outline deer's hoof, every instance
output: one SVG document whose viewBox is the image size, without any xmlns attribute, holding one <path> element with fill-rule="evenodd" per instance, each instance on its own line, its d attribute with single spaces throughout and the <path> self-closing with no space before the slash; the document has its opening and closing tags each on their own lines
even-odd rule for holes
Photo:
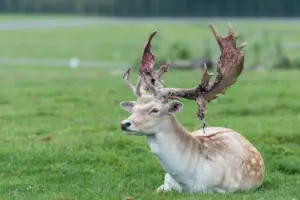
<svg viewBox="0 0 300 200">
<path fill-rule="evenodd" d="M 159 193 L 168 192 L 172 190 L 170 187 L 166 187 L 165 185 L 162 185 L 156 189 L 156 192 Z"/>
</svg>

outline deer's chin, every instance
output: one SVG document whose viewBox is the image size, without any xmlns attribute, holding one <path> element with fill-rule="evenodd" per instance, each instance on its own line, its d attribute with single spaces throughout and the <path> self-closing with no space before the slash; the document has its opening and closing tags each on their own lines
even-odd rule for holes
<svg viewBox="0 0 300 200">
<path fill-rule="evenodd" d="M 145 135 L 140 133 L 141 132 L 131 130 L 127 130 L 122 132 L 125 133 L 123 134 L 130 135 L 140 136 Z"/>
<path fill-rule="evenodd" d="M 145 136 L 156 135 L 153 133 L 145 133 L 133 130 L 127 130 L 122 132 L 125 132 L 123 133 L 127 135 L 138 136 Z"/>
</svg>

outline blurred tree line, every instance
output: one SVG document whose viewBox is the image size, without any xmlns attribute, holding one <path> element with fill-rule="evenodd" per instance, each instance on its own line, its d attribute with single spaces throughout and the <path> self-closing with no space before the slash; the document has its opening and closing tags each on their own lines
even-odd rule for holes
<svg viewBox="0 0 300 200">
<path fill-rule="evenodd" d="M 266 16 L 270 17 L 274 16 L 285 17 L 300 16 L 300 0 L 0 0 L 0 12 L 47 13 L 71 13 L 88 14 L 108 16 L 188 16 L 238 16 Z"/>
</svg>

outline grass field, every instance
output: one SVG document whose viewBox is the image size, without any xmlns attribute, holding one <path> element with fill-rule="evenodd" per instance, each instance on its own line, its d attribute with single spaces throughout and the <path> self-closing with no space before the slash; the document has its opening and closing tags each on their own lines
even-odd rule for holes
<svg viewBox="0 0 300 200">
<path fill-rule="evenodd" d="M 119 123 L 129 115 L 119 107 L 119 101 L 135 100 L 123 82 L 121 73 L 111 72 L 116 69 L 93 68 L 81 68 L 75 69 L 32 66 L 20 67 L 5 65 L 0 67 L 0 125 L 1 133 L 0 148 L 0 200 L 35 200 L 41 199 L 62 200 L 76 199 L 81 200 L 120 200 L 130 195 L 134 200 L 154 200 L 238 199 L 256 200 L 263 199 L 300 200 L 300 168 L 300 88 L 300 71 L 275 71 L 263 72 L 245 71 L 238 80 L 237 84 L 215 102 L 209 103 L 207 121 L 210 126 L 222 126 L 231 128 L 239 132 L 249 139 L 263 155 L 266 167 L 265 181 L 259 190 L 249 193 L 198 195 L 177 194 L 175 192 L 157 195 L 154 191 L 163 181 L 164 172 L 150 151 L 143 137 L 126 136 L 119 129 Z M 192 44 L 202 37 L 208 37 L 214 42 L 205 23 L 171 23 L 167 25 L 154 22 L 147 23 L 89 26 L 73 28 L 61 28 L 42 30 L 27 30 L 17 31 L 9 30 L 0 32 L 0 57 L 63 58 L 67 59 L 74 56 L 88 60 L 115 60 L 111 52 L 118 51 L 122 60 L 130 61 L 136 59 L 140 54 L 146 38 L 151 30 L 159 29 L 163 37 L 152 44 L 163 42 L 163 47 L 155 52 L 159 56 L 171 41 L 181 39 Z M 165 82 L 170 86 L 190 87 L 196 85 L 202 72 L 171 70 L 165 77 Z M 237 30 L 258 29 L 262 26 L 272 29 L 284 29 L 294 30 L 296 22 L 289 23 L 272 21 L 270 22 L 240 21 L 232 24 Z M 195 118 L 196 106 L 193 102 L 183 100 L 185 106 L 183 111 L 176 116 L 189 130 L 200 128 L 200 122 Z M 221 32 L 225 32 L 226 22 L 216 22 Z M 297 42 L 300 37 L 286 37 L 292 42 Z M 256 33 L 246 33 L 250 36 Z"/>
<path fill-rule="evenodd" d="M 82 60 L 98 60 L 125 61 L 133 63 L 138 59 L 145 41 L 149 35 L 153 30 L 157 30 L 158 34 L 153 42 L 154 49 L 158 59 L 165 57 L 169 58 L 168 51 L 171 44 L 178 41 L 186 43 L 190 47 L 193 57 L 199 56 L 207 49 L 202 45 L 209 44 L 213 52 L 214 57 L 218 57 L 219 51 L 210 31 L 208 27 L 209 21 L 213 21 L 216 25 L 219 31 L 224 35 L 227 31 L 227 20 L 212 19 L 185 21 L 172 22 L 155 20 L 143 20 L 135 22 L 134 20 L 124 20 L 118 23 L 118 20 L 104 19 L 99 18 L 99 24 L 87 26 L 66 28 L 40 29 L 26 29 L 18 31 L 10 30 L 4 30 L 0 32 L 0 56 L 8 58 L 34 58 L 57 59 L 76 57 Z M 251 64 L 253 60 L 257 60 L 253 49 L 256 43 L 262 44 L 261 50 L 261 60 L 264 62 L 272 61 L 276 56 L 275 41 L 281 33 L 282 44 L 286 46 L 284 49 L 285 53 L 293 58 L 300 54 L 300 36 L 300 20 L 284 20 L 280 21 L 264 20 L 238 20 L 234 19 L 229 21 L 231 21 L 235 30 L 240 32 L 242 37 L 239 43 L 248 42 L 248 46 L 245 50 L 248 56 L 245 60 L 246 64 Z M 2 20 L 15 21 L 34 21 L 53 20 L 61 21 L 73 19 L 70 17 L 38 17 L 34 20 L 32 16 L 25 17 L 21 20 L 19 20 L 20 16 L 12 17 L 4 16 Z M 267 42 L 265 31 L 270 31 Z M 288 47 L 290 43 L 296 44 L 296 47 Z M 90 20 L 97 20 L 94 17 Z M 79 20 L 77 17 L 73 20 Z"/>
</svg>

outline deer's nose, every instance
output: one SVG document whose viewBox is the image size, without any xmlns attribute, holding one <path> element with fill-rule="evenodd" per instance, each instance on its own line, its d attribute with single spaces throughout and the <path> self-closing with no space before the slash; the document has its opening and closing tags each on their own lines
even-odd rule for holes
<svg viewBox="0 0 300 200">
<path fill-rule="evenodd" d="M 128 127 L 129 127 L 133 124 L 129 121 L 127 120 L 125 120 L 121 122 L 121 129 L 124 131 L 126 131 Z"/>
</svg>

